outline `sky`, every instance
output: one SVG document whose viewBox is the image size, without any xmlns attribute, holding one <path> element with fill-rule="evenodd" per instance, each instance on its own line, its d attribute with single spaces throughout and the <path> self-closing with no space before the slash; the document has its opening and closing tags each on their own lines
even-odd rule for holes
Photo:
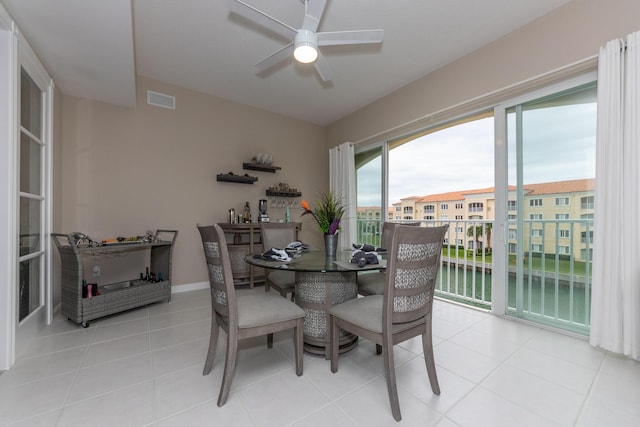
<svg viewBox="0 0 640 427">
<path fill-rule="evenodd" d="M 418 138 L 390 151 L 389 156 L 389 204 L 399 202 L 401 198 L 483 188 L 494 187 L 494 120 L 489 117 L 449 128 Z M 524 183 L 540 183 L 564 180 L 591 178 L 595 177 L 595 125 L 596 103 L 583 103 L 525 110 L 523 127 L 525 164 L 523 171 Z M 380 206 L 380 158 L 358 169 L 358 206 Z M 509 185 L 515 185 L 515 138 L 513 114 L 508 116 L 509 162 Z"/>
</svg>

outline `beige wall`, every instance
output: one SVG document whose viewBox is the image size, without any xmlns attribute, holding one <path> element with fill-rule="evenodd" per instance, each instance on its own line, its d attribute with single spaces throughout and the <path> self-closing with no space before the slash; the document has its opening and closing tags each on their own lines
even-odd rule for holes
<svg viewBox="0 0 640 427">
<path fill-rule="evenodd" d="M 373 136 L 412 121 L 541 75 L 596 55 L 600 46 L 612 39 L 640 30 L 640 0 L 576 0 L 561 8 L 506 36 L 410 84 L 334 123 L 327 128 L 327 143 L 330 148 L 345 141 L 357 142 L 369 138 L 374 142 L 380 142 L 383 137 L 389 137 L 393 132 L 377 138 Z M 397 137 L 407 130 L 395 132 Z"/>
<path fill-rule="evenodd" d="M 266 188 L 278 182 L 286 182 L 300 190 L 308 198 L 328 189 L 328 151 L 325 144 L 325 130 L 318 126 L 144 78 L 138 78 L 137 109 L 128 109 L 93 101 L 66 96 L 62 97 L 62 126 L 61 161 L 57 164 L 55 181 L 60 180 L 61 191 L 56 191 L 56 204 L 62 207 L 54 219 L 55 232 L 81 231 L 97 239 L 144 234 L 148 230 L 160 228 L 179 230 L 173 260 L 174 286 L 208 281 L 196 223 L 207 224 L 226 221 L 228 208 L 239 210 L 249 200 L 255 219 L 259 199 L 264 198 Z M 257 152 L 270 153 L 281 170 L 274 174 L 242 170 L 242 162 L 248 162 Z M 176 111 L 148 106 L 145 99 L 147 89 L 176 96 Z M 216 181 L 216 174 L 230 172 L 258 176 L 259 181 L 251 185 Z M 303 241 L 319 245 L 320 235 L 310 222 L 304 226 L 300 236 Z M 285 217 L 282 209 L 270 209 L 269 214 L 274 219 Z M 294 209 L 291 219 L 300 220 L 299 211 Z"/>
</svg>

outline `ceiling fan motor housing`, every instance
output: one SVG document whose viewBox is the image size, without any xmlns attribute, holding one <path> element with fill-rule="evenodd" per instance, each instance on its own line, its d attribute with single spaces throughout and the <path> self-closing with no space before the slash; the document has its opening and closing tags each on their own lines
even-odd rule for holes
<svg viewBox="0 0 640 427">
<path fill-rule="evenodd" d="M 318 42 L 318 38 L 315 32 L 305 29 L 299 29 L 294 39 L 294 55 L 297 61 L 304 63 L 310 63 L 316 61 L 318 54 L 317 50 Z"/>
</svg>

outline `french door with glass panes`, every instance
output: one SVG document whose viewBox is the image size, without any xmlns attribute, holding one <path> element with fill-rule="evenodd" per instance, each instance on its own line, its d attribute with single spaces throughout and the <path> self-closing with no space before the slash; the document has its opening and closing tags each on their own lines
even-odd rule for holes
<svg viewBox="0 0 640 427">
<path fill-rule="evenodd" d="M 27 46 L 20 43 L 17 99 L 16 190 L 17 197 L 16 210 L 17 244 L 15 305 L 17 317 L 16 344 L 18 348 L 38 327 L 51 321 L 52 315 L 52 301 L 50 287 L 50 279 L 51 263 L 50 259 L 51 203 L 51 183 L 52 95 L 53 85 L 51 79 Z"/>
</svg>

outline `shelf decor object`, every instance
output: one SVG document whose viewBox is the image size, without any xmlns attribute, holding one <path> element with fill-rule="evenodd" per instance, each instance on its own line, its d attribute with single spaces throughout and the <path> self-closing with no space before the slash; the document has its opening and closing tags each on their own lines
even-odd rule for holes
<svg viewBox="0 0 640 427">
<path fill-rule="evenodd" d="M 288 184 L 283 182 L 277 184 L 270 187 L 266 190 L 266 195 L 272 197 L 300 197 L 301 193 L 297 189 L 292 187 Z"/>
<path fill-rule="evenodd" d="M 248 184 L 252 184 L 257 181 L 258 181 L 258 177 L 249 176 L 248 174 L 242 175 L 237 175 L 230 173 L 225 174 L 217 174 L 217 181 L 222 182 L 228 182 Z"/>
</svg>

